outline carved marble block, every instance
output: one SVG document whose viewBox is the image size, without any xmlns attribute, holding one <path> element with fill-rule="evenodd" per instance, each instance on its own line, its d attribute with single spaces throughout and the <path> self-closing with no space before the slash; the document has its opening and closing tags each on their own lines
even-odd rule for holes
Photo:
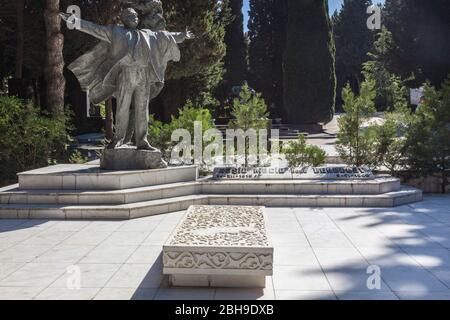
<svg viewBox="0 0 450 320">
<path fill-rule="evenodd" d="M 163 247 L 163 256 L 164 274 L 169 275 L 170 284 L 174 286 L 229 287 L 265 287 L 266 276 L 272 275 L 273 265 L 273 247 L 267 233 L 264 207 L 246 206 L 191 206 Z"/>
</svg>

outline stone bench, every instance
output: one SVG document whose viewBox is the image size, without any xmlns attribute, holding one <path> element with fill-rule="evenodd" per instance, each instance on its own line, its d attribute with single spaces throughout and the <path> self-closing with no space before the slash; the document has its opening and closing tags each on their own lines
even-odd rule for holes
<svg viewBox="0 0 450 320">
<path fill-rule="evenodd" d="M 246 206 L 191 206 L 163 247 L 163 273 L 169 276 L 169 281 L 172 286 L 223 287 L 246 287 L 261 288 L 265 287 L 266 276 L 272 275 L 273 265 L 273 247 L 268 236 L 265 221 L 264 207 Z"/>
</svg>

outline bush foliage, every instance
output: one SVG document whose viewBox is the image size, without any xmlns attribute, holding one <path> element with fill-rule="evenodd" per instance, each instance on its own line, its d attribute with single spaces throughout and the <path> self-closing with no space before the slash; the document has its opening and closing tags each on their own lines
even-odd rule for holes
<svg viewBox="0 0 450 320">
<path fill-rule="evenodd" d="M 442 192 L 445 193 L 446 188 L 450 183 L 449 179 L 450 175 L 450 75 L 447 80 L 443 83 L 440 90 L 435 89 L 432 85 L 426 84 L 424 94 L 424 103 L 420 105 L 416 113 L 412 118 L 410 125 L 407 131 L 406 153 L 409 170 L 414 173 L 420 176 L 424 176 L 433 175 L 441 179 L 441 184 Z"/>
<path fill-rule="evenodd" d="M 171 139 L 173 132 L 178 129 L 185 129 L 189 131 L 193 142 L 194 136 L 194 122 L 201 122 L 202 128 L 202 138 L 205 131 L 214 128 L 214 125 L 211 113 L 208 109 L 195 105 L 189 100 L 186 105 L 181 109 L 179 109 L 179 116 L 172 116 L 171 122 L 166 124 L 151 117 L 149 127 L 148 138 L 151 145 L 161 150 L 166 160 L 170 160 L 170 156 L 173 148 L 178 142 L 173 142 Z"/>
<path fill-rule="evenodd" d="M 291 142 L 284 146 L 283 147 L 283 153 L 288 161 L 289 167 L 294 168 L 294 167 L 313 166 L 319 166 L 325 163 L 326 156 L 326 152 L 321 148 L 317 146 L 306 144 L 306 138 L 302 135 L 300 135 L 297 141 Z"/>
<path fill-rule="evenodd" d="M 67 119 L 57 120 L 42 114 L 39 109 L 25 103 L 17 98 L 1 95 L 0 100 L 0 180 L 5 180 L 14 179 L 17 172 L 24 171 L 48 165 L 54 163 L 64 155 L 69 137 L 67 131 Z"/>
<path fill-rule="evenodd" d="M 252 93 L 248 85 L 244 83 L 243 89 L 238 98 L 234 98 L 231 115 L 235 118 L 229 124 L 230 128 L 246 130 L 251 129 L 259 130 L 260 129 L 267 129 L 269 113 L 268 113 L 266 104 L 260 93 L 256 94 Z"/>
<path fill-rule="evenodd" d="M 375 112 L 375 103 L 374 101 L 376 96 L 375 81 L 371 80 L 367 80 L 361 84 L 360 95 L 355 95 L 349 85 L 344 88 L 342 94 L 343 103 L 343 108 L 346 113 L 341 116 L 338 120 L 340 130 L 336 144 L 336 148 L 340 156 L 346 164 L 357 166 L 367 166 L 372 167 L 376 164 L 374 148 L 375 148 L 375 132 L 369 128 L 364 130 L 363 126 Z"/>
</svg>

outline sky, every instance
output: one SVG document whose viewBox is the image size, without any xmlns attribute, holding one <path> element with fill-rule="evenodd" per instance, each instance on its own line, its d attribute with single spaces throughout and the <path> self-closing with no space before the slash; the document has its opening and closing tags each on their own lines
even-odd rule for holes
<svg viewBox="0 0 450 320">
<path fill-rule="evenodd" d="M 334 11 L 335 11 L 341 8 L 343 0 L 329 0 L 329 5 L 330 15 L 334 13 Z M 243 9 L 244 15 L 244 28 L 246 32 L 248 29 L 247 27 L 248 21 L 249 1 L 250 0 L 244 0 L 244 5 Z M 384 0 L 374 0 L 374 3 L 384 3 Z"/>
</svg>

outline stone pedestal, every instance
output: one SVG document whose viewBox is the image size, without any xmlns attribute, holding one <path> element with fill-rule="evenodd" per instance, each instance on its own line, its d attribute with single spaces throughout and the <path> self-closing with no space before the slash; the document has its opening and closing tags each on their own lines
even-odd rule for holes
<svg viewBox="0 0 450 320">
<path fill-rule="evenodd" d="M 168 164 L 162 159 L 162 155 L 160 151 L 138 150 L 135 148 L 124 148 L 122 149 L 105 149 L 101 158 L 100 167 L 104 170 L 144 170 L 166 168 Z"/>
<path fill-rule="evenodd" d="M 265 288 L 266 276 L 272 275 L 273 263 L 273 248 L 269 239 L 265 223 L 264 207 L 252 206 L 191 206 L 183 219 L 163 247 L 163 273 L 169 276 L 169 281 L 172 286 L 227 287 Z"/>
</svg>

